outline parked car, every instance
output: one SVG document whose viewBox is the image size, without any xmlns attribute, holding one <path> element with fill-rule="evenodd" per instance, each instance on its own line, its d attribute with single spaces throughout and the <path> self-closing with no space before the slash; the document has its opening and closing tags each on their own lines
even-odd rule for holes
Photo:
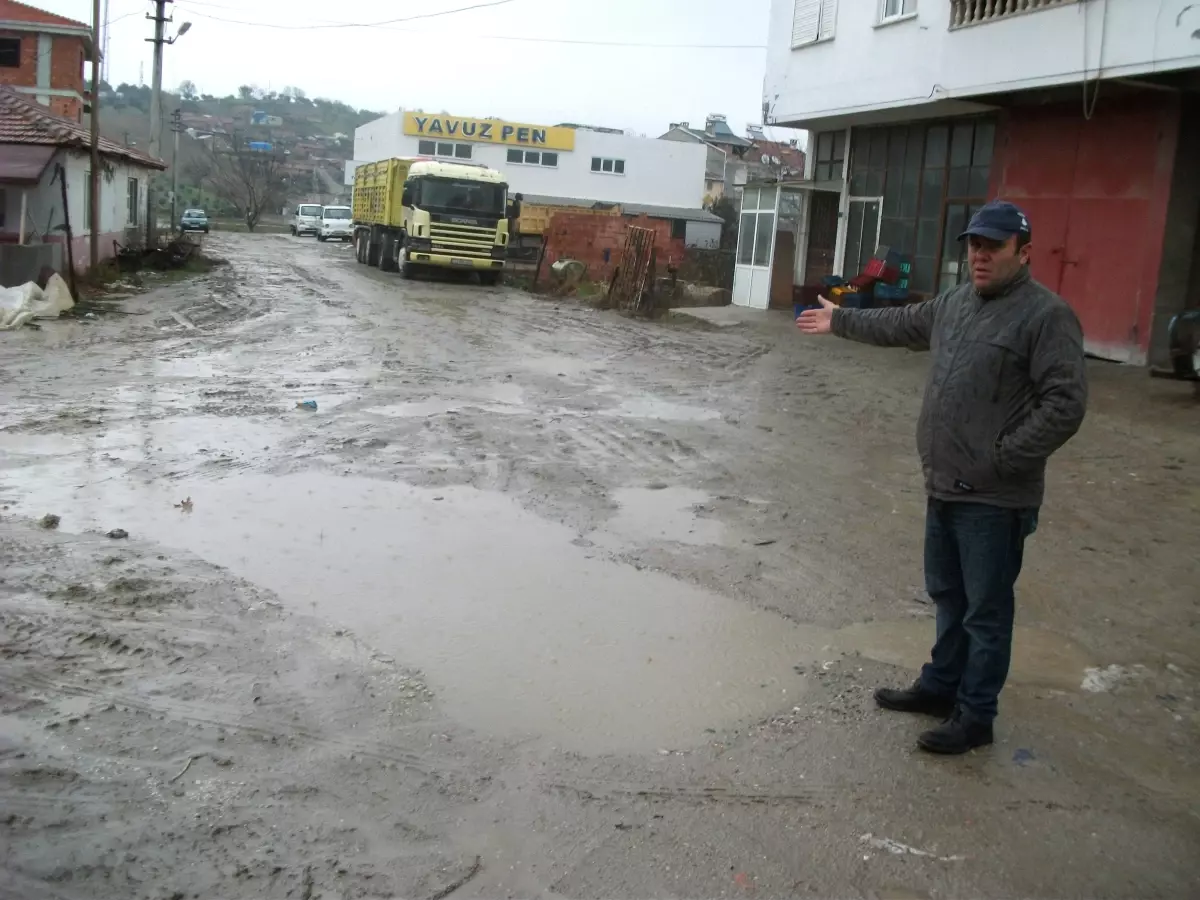
<svg viewBox="0 0 1200 900">
<path fill-rule="evenodd" d="M 292 235 L 301 235 L 308 234 L 319 235 L 321 226 L 322 208 L 321 204 L 299 204 L 296 210 L 290 229 Z"/>
<path fill-rule="evenodd" d="M 185 209 L 181 217 L 179 227 L 181 232 L 196 231 L 200 231 L 206 234 L 210 231 L 209 219 L 204 209 Z"/>
<path fill-rule="evenodd" d="M 351 212 L 351 208 L 346 206 L 325 206 L 322 211 L 321 229 L 317 236 L 319 241 L 325 241 L 331 239 L 339 239 L 349 242 L 353 237 L 353 224 Z"/>
</svg>

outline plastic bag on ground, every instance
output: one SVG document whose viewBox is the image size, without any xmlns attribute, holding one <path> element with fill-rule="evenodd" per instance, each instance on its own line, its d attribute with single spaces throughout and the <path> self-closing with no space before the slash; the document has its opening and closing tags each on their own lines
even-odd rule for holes
<svg viewBox="0 0 1200 900">
<path fill-rule="evenodd" d="M 53 273 L 48 280 L 44 291 L 33 281 L 16 287 L 0 289 L 0 330 L 13 330 L 36 318 L 54 318 L 75 305 L 67 283 L 61 276 Z"/>
</svg>

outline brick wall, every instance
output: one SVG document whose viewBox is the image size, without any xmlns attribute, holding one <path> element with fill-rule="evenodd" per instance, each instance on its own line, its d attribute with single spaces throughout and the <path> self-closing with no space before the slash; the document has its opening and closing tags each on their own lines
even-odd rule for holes
<svg viewBox="0 0 1200 900">
<path fill-rule="evenodd" d="M 546 231 L 545 267 L 560 259 L 576 259 L 587 265 L 587 277 L 594 281 L 608 281 L 619 260 L 625 241 L 627 229 L 632 226 L 654 230 L 658 273 L 663 275 L 669 262 L 677 263 L 683 259 L 685 247 L 683 238 L 671 238 L 671 221 L 646 217 L 606 216 L 561 212 L 552 217 Z"/>
<path fill-rule="evenodd" d="M 77 37 L 57 35 L 52 38 L 49 88 L 54 89 L 75 91 L 82 94 L 85 88 L 84 75 L 85 53 L 83 40 Z M 0 84 L 28 87 L 38 87 L 38 67 L 39 35 L 33 32 L 0 31 L 0 37 L 17 38 L 21 41 L 20 67 L 16 68 L 5 67 L 0 69 Z M 82 120 L 83 104 L 77 97 L 51 96 L 50 107 L 51 111 L 77 121 Z"/>
<path fill-rule="evenodd" d="M 20 86 L 37 86 L 38 37 L 35 33 L 0 30 L 0 37 L 21 40 L 20 68 L 0 67 L 0 84 Z"/>
</svg>

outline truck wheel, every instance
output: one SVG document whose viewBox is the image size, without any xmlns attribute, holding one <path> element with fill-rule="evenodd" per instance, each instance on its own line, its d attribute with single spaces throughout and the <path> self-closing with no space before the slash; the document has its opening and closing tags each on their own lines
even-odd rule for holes
<svg viewBox="0 0 1200 900">
<path fill-rule="evenodd" d="M 381 271 L 390 272 L 396 270 L 396 255 L 397 249 L 395 237 L 390 233 L 385 232 L 382 237 L 380 247 L 379 260 L 378 264 Z"/>
<path fill-rule="evenodd" d="M 417 266 L 406 258 L 403 250 L 401 250 L 401 258 L 399 264 L 399 268 L 401 277 L 407 280 L 412 280 L 416 277 L 417 271 Z"/>
<path fill-rule="evenodd" d="M 365 264 L 366 250 L 366 237 L 364 232 L 360 231 L 355 233 L 354 240 L 356 262 L 359 264 Z"/>
<path fill-rule="evenodd" d="M 366 254 L 366 264 L 371 267 L 378 267 L 379 263 L 381 244 L 374 230 L 372 230 L 367 246 Z"/>
</svg>

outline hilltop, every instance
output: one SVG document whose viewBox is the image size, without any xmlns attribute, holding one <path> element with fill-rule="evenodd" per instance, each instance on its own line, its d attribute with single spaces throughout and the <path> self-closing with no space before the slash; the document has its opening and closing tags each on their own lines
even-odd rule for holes
<svg viewBox="0 0 1200 900">
<path fill-rule="evenodd" d="M 201 92 L 193 82 L 185 81 L 174 91 L 162 91 L 163 118 L 160 139 L 160 155 L 169 165 L 172 161 L 171 112 L 180 109 L 182 126 L 178 161 L 181 206 L 200 205 L 220 214 L 222 203 L 201 189 L 198 176 L 208 140 L 214 135 L 236 135 L 247 140 L 266 141 L 286 156 L 283 170 L 289 182 L 288 203 L 311 198 L 332 203 L 343 191 L 344 162 L 352 158 L 354 129 L 384 113 L 356 109 L 339 101 L 309 97 L 301 88 L 289 87 L 276 93 L 245 84 L 236 95 L 219 96 Z M 115 87 L 101 83 L 100 132 L 113 140 L 144 150 L 149 146 L 151 89 L 144 85 L 120 84 Z M 163 207 L 169 209 L 169 192 L 159 192 Z"/>
</svg>

